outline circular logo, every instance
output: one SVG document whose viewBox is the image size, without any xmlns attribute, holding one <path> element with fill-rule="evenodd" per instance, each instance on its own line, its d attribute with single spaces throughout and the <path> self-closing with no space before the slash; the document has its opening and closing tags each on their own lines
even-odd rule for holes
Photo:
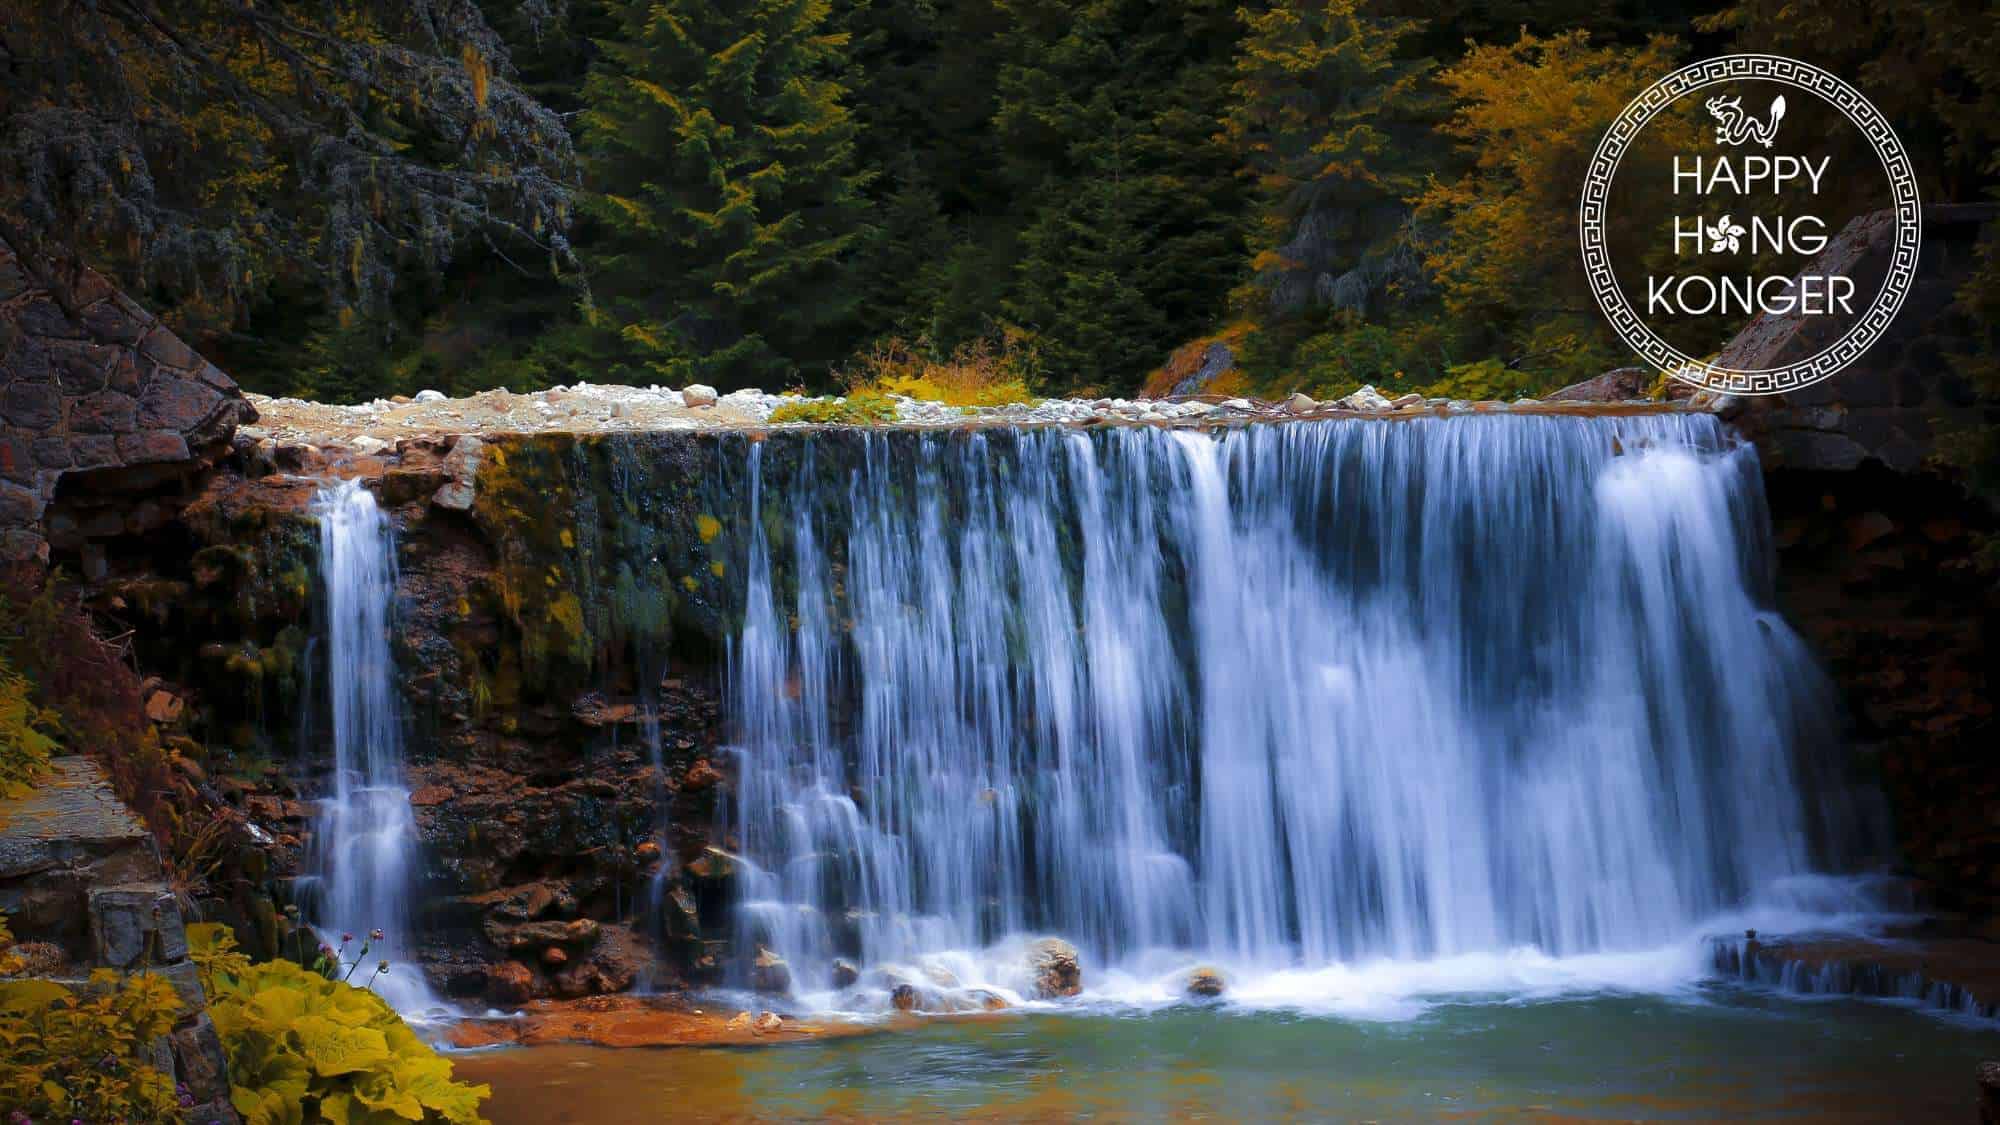
<svg viewBox="0 0 2000 1125">
<path fill-rule="evenodd" d="M 1696 62 L 1667 74 L 1628 104 L 1604 136 L 1590 163 L 1578 212 L 1583 263 L 1596 301 L 1620 337 L 1650 364 L 1675 378 L 1719 393 L 1769 396 L 1825 380 L 1858 359 L 1885 331 L 1913 285 L 1921 240 L 1921 208 L 1908 154 L 1880 111 L 1844 80 L 1809 63 L 1770 54 L 1734 54 Z M 1768 188 L 1768 199 L 1779 200 L 1787 189 L 1816 196 L 1827 184 L 1846 182 L 1829 157 L 1797 156 L 1779 146 L 1788 113 L 1799 116 L 1782 93 L 1768 101 L 1718 93 L 1702 104 L 1717 154 L 1674 155 L 1671 187 L 1675 207 L 1692 197 L 1694 213 L 1672 215 L 1673 257 L 1682 268 L 1645 278 L 1646 315 L 1694 318 L 1737 311 L 1757 317 L 1834 317 L 1847 325 L 1833 342 L 1809 356 L 1766 368 L 1725 366 L 1728 353 L 1706 360 L 1668 342 L 1630 302 L 1613 269 L 1606 224 L 1620 165 L 1649 123 L 1684 96 L 1715 87 L 1748 81 L 1780 85 L 1804 92 L 1837 110 L 1870 144 L 1889 183 L 1894 226 L 1893 254 L 1880 290 L 1861 308 L 1853 279 L 1836 272 L 1711 277 L 1700 265 L 1746 255 L 1824 248 L 1828 243 L 1817 215 L 1710 214 L 1699 205 L 1703 193 L 1726 188 L 1739 201 Z"/>
</svg>

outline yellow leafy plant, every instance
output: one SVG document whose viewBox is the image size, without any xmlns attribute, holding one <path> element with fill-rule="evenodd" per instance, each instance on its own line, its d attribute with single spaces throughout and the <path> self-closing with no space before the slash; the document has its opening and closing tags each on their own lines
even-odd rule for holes
<svg viewBox="0 0 2000 1125">
<path fill-rule="evenodd" d="M 0 651 L 0 798 L 18 797 L 26 794 L 48 769 L 51 756 L 57 747 L 53 734 L 58 727 L 55 712 L 35 705 L 31 683 L 8 663 L 4 651 Z"/>
<path fill-rule="evenodd" d="M 286 960 L 249 965 L 224 925 L 199 924 L 189 927 L 189 950 L 210 991 L 210 1012 L 229 1060 L 233 1104 L 248 1125 L 295 1125 L 322 1120 L 339 1125 L 389 1125 L 396 1122 L 475 1123 L 490 1088 L 452 1081 L 452 1064 L 419 1039 L 381 998 L 371 991 L 317 974 Z"/>
<path fill-rule="evenodd" d="M 150 972 L 126 976 L 100 968 L 80 992 L 48 980 L 0 981 L 0 1105 L 34 1120 L 179 1122 L 185 1114 L 172 1077 L 146 1062 L 155 1041 L 170 1030 L 181 1009 L 181 1001 L 168 980 Z"/>
</svg>

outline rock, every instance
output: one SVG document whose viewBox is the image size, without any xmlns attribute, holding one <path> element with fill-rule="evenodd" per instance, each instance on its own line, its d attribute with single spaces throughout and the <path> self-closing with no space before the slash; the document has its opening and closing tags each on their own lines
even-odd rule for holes
<svg viewBox="0 0 2000 1125">
<path fill-rule="evenodd" d="M 1977 1071 L 1976 1079 L 1979 1092 L 1979 1125 L 2000 1125 L 2000 1062 L 1987 1061 L 1980 1064 Z"/>
<path fill-rule="evenodd" d="M 541 959 L 545 965 L 558 966 L 565 964 L 569 959 L 568 954 L 559 946 L 552 945 L 544 949 L 541 955 Z"/>
<path fill-rule="evenodd" d="M 1317 409 L 1318 403 L 1310 396 L 1302 392 L 1294 392 L 1283 401 L 1282 408 L 1288 413 L 1296 415 L 1305 414 Z"/>
<path fill-rule="evenodd" d="M 1078 954 L 1074 946 L 1059 938 L 1050 937 L 1037 940 L 1027 947 L 1026 963 L 1036 996 L 1044 1000 L 1077 995 L 1081 990 L 1081 975 Z"/>
<path fill-rule="evenodd" d="M 890 998 L 892 1006 L 898 1011 L 909 1012 L 921 1010 L 921 995 L 914 986 L 905 983 L 896 985 L 891 991 Z"/>
<path fill-rule="evenodd" d="M 444 804 L 452 799 L 453 793 L 445 786 L 432 784 L 420 787 L 412 792 L 409 799 L 411 805 L 418 808 L 433 807 Z"/>
<path fill-rule="evenodd" d="M 753 1020 L 748 1012 L 744 1011 L 731 1018 L 725 1026 L 730 1031 L 745 1031 L 749 1029 Z"/>
<path fill-rule="evenodd" d="M 1223 409 L 1241 412 L 1248 412 L 1255 409 L 1255 405 L 1250 400 L 1238 397 L 1225 400 L 1220 404 Z"/>
<path fill-rule="evenodd" d="M 162 884 L 134 884 L 96 888 L 89 893 L 89 907 L 98 963 L 119 969 L 174 963 L 185 958 L 188 952 L 180 912 L 172 893 Z"/>
<path fill-rule="evenodd" d="M 536 991 L 535 975 L 529 967 L 519 962 L 508 960 L 494 966 L 487 973 L 487 986 L 489 995 L 495 1000 L 502 1003 L 523 1003 L 532 998 Z"/>
<path fill-rule="evenodd" d="M 566 922 L 551 920 L 508 926 L 489 916 L 485 924 L 486 935 L 497 946 L 513 954 L 536 952 L 548 946 L 582 947 L 595 943 L 601 935 L 601 926 L 595 919 L 581 918 Z"/>
<path fill-rule="evenodd" d="M 844 989 L 853 985 L 859 980 L 859 971 L 854 965 L 845 960 L 838 959 L 833 962 L 831 978 L 835 988 Z"/>
<path fill-rule="evenodd" d="M 758 1035 L 773 1034 L 783 1029 L 783 1019 L 775 1013 L 767 1010 L 761 1013 L 751 1024 L 751 1030 Z"/>
<path fill-rule="evenodd" d="M 442 486 L 433 494 L 432 503 L 440 508 L 457 511 L 470 511 L 473 506 L 476 496 L 472 486 L 452 482 Z"/>
<path fill-rule="evenodd" d="M 1201 966 L 1192 971 L 1186 983 L 1186 993 L 1192 997 L 1211 998 L 1222 995 L 1226 988 L 1226 982 L 1219 970 L 1209 966 Z"/>
<path fill-rule="evenodd" d="M 788 965 L 782 957 L 765 947 L 759 946 L 751 967 L 750 982 L 753 989 L 760 992 L 781 993 L 789 992 L 791 985 L 791 975 Z"/>
<path fill-rule="evenodd" d="M 682 390 L 682 397 L 688 407 L 701 407 L 714 405 L 718 398 L 718 392 L 712 387 L 700 384 L 692 384 Z"/>
<path fill-rule="evenodd" d="M 176 1077 L 198 1103 L 226 1101 L 230 1095 L 226 1058 L 215 1028 L 208 1014 L 204 1012 L 171 1034 L 171 1045 L 176 1064 Z"/>
<path fill-rule="evenodd" d="M 444 393 L 433 389 L 426 389 L 418 392 L 414 397 L 414 401 L 420 403 L 429 403 L 446 401 L 447 397 Z"/>
<path fill-rule="evenodd" d="M 1637 367 L 1626 367 L 1613 370 L 1588 380 L 1562 388 L 1548 396 L 1548 401 L 1604 403 L 1645 399 L 1660 375 L 1649 368 Z"/>
<path fill-rule="evenodd" d="M 1423 395 L 1412 392 L 1402 395 L 1391 401 L 1390 406 L 1396 409 L 1403 409 L 1411 407 L 1424 405 L 1425 400 Z"/>
<path fill-rule="evenodd" d="M 451 481 L 433 493 L 432 503 L 448 510 L 470 511 L 476 498 L 476 483 L 479 466 L 483 458 L 485 443 L 477 436 L 467 435 L 458 439 L 444 459 L 442 469 Z"/>
<path fill-rule="evenodd" d="M 1380 393 L 1371 385 L 1364 386 L 1340 400 L 1340 405 L 1348 409 L 1366 411 L 1376 411 L 1390 409 L 1392 404 L 1388 398 Z"/>
</svg>

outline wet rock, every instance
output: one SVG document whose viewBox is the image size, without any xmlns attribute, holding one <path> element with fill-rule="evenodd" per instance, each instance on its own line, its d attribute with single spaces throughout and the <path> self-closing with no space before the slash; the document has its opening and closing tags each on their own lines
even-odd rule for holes
<svg viewBox="0 0 2000 1125">
<path fill-rule="evenodd" d="M 1980 1125 L 2000 1125 L 2000 1062 L 1987 1061 L 1980 1064 L 1977 1073 L 1979 1116 Z"/>
<path fill-rule="evenodd" d="M 1201 966 L 1192 971 L 1186 983 L 1185 990 L 1190 997 L 1211 998 L 1221 996 L 1226 989 L 1226 982 L 1219 970 L 1209 966 Z"/>
<path fill-rule="evenodd" d="M 922 998 L 920 993 L 912 984 L 897 984 L 891 991 L 890 998 L 892 1006 L 898 1011 L 909 1012 L 922 1010 Z"/>
<path fill-rule="evenodd" d="M 753 1032 L 760 1035 L 773 1034 L 783 1029 L 783 1019 L 775 1013 L 767 1010 L 761 1013 L 750 1025 Z"/>
<path fill-rule="evenodd" d="M 700 384 L 693 384 L 683 389 L 681 393 L 685 404 L 689 407 L 713 406 L 717 401 L 719 396 L 716 390 L 712 387 Z"/>
<path fill-rule="evenodd" d="M 1029 945 L 1026 955 L 1026 964 L 1037 998 L 1048 999 L 1075 996 L 1081 992 L 1081 974 L 1078 954 L 1074 946 L 1059 938 L 1050 937 L 1037 940 Z"/>
<path fill-rule="evenodd" d="M 787 993 L 791 986 L 791 974 L 788 965 L 782 957 L 767 948 L 760 946 L 753 961 L 750 977 L 751 987 L 757 991 L 772 993 Z"/>
<path fill-rule="evenodd" d="M 542 951 L 541 959 L 545 965 L 558 966 L 565 964 L 569 958 L 567 953 L 559 946 L 549 946 Z"/>
<path fill-rule="evenodd" d="M 845 989 L 855 984 L 859 978 L 859 971 L 854 965 L 843 959 L 838 959 L 833 962 L 831 977 L 834 987 L 838 989 Z"/>
<path fill-rule="evenodd" d="M 489 995 L 496 1001 L 502 1003 L 523 1003 L 534 997 L 537 990 L 535 975 L 529 967 L 516 961 L 506 961 L 493 966 L 487 973 L 487 987 Z"/>
</svg>

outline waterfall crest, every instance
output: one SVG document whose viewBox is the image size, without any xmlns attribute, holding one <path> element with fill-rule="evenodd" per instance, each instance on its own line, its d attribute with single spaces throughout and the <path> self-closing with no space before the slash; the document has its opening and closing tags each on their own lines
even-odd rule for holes
<svg viewBox="0 0 2000 1125">
<path fill-rule="evenodd" d="M 313 509 L 320 526 L 320 574 L 324 583 L 329 725 L 334 768 L 332 792 L 322 805 L 314 839 L 319 900 L 316 921 L 327 944 L 340 946 L 342 934 L 354 936 L 341 951 L 351 961 L 370 931 L 383 930 L 384 938 L 372 941 L 366 963 L 352 978 L 357 982 L 371 978 L 375 960 L 389 960 L 390 972 L 374 979 L 372 987 L 402 1013 L 417 1013 L 436 1004 L 408 943 L 408 904 L 419 864 L 417 832 L 404 771 L 403 740 L 390 632 L 396 582 L 393 529 L 371 492 L 353 480 L 329 483 L 316 497 Z"/>
<path fill-rule="evenodd" d="M 1754 454 L 1705 414 L 1618 418 L 1480 417 L 1412 422 L 1320 421 L 1202 433 L 1141 428 L 869 435 L 850 472 L 814 472 L 811 452 L 777 472 L 749 445 L 744 621 L 730 643 L 728 701 L 741 781 L 730 819 L 749 867 L 738 915 L 745 938 L 785 954 L 800 992 L 824 989 L 836 955 L 880 965 L 1033 932 L 1063 934 L 1100 965 L 1135 963 L 1162 949 L 1267 971 L 1534 948 L 1551 957 L 1656 947 L 1780 880 L 1813 871 L 1800 747 L 1830 742 L 1831 695 L 1800 641 L 1771 607 L 1767 521 Z"/>
</svg>

